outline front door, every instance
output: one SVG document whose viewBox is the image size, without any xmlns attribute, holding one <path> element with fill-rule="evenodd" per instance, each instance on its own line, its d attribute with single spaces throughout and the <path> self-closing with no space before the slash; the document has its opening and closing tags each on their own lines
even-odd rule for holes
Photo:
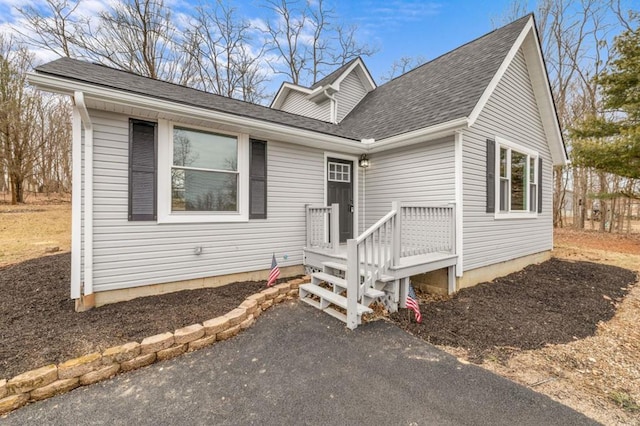
<svg viewBox="0 0 640 426">
<path fill-rule="evenodd" d="M 353 218 L 354 212 L 353 187 L 353 161 L 331 158 L 327 158 L 327 203 L 329 206 L 335 203 L 339 204 L 339 210 L 340 242 L 345 242 L 349 239 L 353 238 Z"/>
</svg>

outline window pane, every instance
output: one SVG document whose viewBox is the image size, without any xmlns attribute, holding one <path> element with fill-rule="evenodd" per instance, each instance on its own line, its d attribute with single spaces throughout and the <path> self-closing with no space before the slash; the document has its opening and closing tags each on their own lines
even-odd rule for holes
<svg viewBox="0 0 640 426">
<path fill-rule="evenodd" d="M 175 127 L 173 138 L 174 143 L 173 148 L 173 165 L 178 166 L 222 170 L 237 171 L 237 139 L 233 137 Z"/>
<path fill-rule="evenodd" d="M 172 169 L 172 211 L 225 211 L 230 212 L 237 211 L 237 193 L 238 181 L 237 174 L 233 173 L 226 173 L 190 170 Z"/>
<path fill-rule="evenodd" d="M 507 176 L 507 149 L 501 147 L 500 152 L 500 177 L 506 178 Z"/>
<path fill-rule="evenodd" d="M 530 183 L 534 183 L 535 181 L 535 167 L 536 159 L 532 157 L 530 157 L 529 164 L 529 181 Z"/>
<path fill-rule="evenodd" d="M 530 199 L 530 203 L 529 203 L 531 212 L 537 212 L 537 197 L 536 184 L 530 184 L 530 196 L 529 194 Z"/>
<path fill-rule="evenodd" d="M 500 211 L 508 211 L 508 195 L 509 181 L 506 179 L 501 179 L 500 182 Z"/>
<path fill-rule="evenodd" d="M 511 210 L 527 210 L 526 187 L 526 174 L 527 156 L 518 152 L 511 150 Z"/>
</svg>

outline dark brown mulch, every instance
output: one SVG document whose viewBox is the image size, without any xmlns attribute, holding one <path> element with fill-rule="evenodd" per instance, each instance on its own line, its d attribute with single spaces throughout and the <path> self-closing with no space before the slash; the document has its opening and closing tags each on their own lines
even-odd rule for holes
<svg viewBox="0 0 640 426">
<path fill-rule="evenodd" d="M 146 337 L 210 319 L 226 313 L 235 308 L 248 296 L 265 289 L 265 282 L 244 282 L 216 288 L 191 290 L 143 298 L 100 307 L 82 313 L 74 312 L 74 303 L 69 299 L 70 257 L 68 253 L 39 258 L 0 269 L 0 378 L 8 379 L 25 371 L 52 363 L 58 363 L 87 353 L 132 341 L 140 341 Z"/>
<path fill-rule="evenodd" d="M 539 265 L 531 265 L 523 270 L 495 280 L 462 290 L 448 300 L 421 303 L 422 324 L 417 324 L 406 309 L 392 315 L 392 320 L 411 333 L 433 344 L 464 348 L 469 351 L 469 359 L 474 362 L 482 362 L 485 357 L 490 356 L 503 360 L 516 350 L 538 349 L 548 344 L 560 344 L 594 335 L 598 322 L 612 319 L 617 305 L 637 280 L 634 272 L 617 267 L 587 262 L 574 262 L 552 259 Z"/>
</svg>

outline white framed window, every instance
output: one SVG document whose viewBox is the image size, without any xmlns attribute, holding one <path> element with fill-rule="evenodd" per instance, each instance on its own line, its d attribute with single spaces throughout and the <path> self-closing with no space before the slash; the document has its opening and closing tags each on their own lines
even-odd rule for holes
<svg viewBox="0 0 640 426">
<path fill-rule="evenodd" d="M 538 189 L 538 163 L 539 154 L 535 151 L 523 147 L 501 138 L 496 137 L 496 174 L 499 178 L 496 182 L 496 218 L 537 217 Z"/>
<path fill-rule="evenodd" d="M 328 162 L 328 181 L 349 183 L 351 182 L 351 164 L 342 163 L 334 162 Z"/>
<path fill-rule="evenodd" d="M 248 134 L 235 134 L 159 120 L 158 175 L 158 222 L 163 223 L 198 222 L 236 222 L 248 220 L 249 193 L 248 189 L 249 173 Z"/>
</svg>

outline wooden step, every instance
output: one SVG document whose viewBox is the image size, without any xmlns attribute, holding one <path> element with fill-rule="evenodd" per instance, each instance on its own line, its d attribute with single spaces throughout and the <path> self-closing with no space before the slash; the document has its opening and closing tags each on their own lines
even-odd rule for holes
<svg viewBox="0 0 640 426">
<path fill-rule="evenodd" d="M 324 267 L 342 271 L 346 272 L 347 268 L 347 265 L 342 263 L 330 261 L 325 261 L 327 262 L 321 262 Z"/>
<path fill-rule="evenodd" d="M 334 276 L 327 273 L 321 272 L 317 272 L 312 274 L 312 278 L 316 278 L 311 283 L 315 284 L 322 281 L 333 284 L 335 286 L 339 287 L 344 290 L 347 290 L 347 282 L 345 279 Z M 386 292 L 372 288 L 368 288 L 365 292 L 365 296 L 374 299 L 385 295 Z"/>
<path fill-rule="evenodd" d="M 316 272 L 312 274 L 312 283 L 315 284 L 323 281 L 332 284 L 339 287 L 343 289 L 347 289 L 347 284 L 346 280 L 324 272 Z"/>
<path fill-rule="evenodd" d="M 299 286 L 300 294 L 300 299 L 308 303 L 314 301 L 306 298 L 310 294 L 317 296 L 322 300 L 347 310 L 347 298 L 319 286 L 312 284 L 303 284 Z M 372 309 L 360 304 L 357 304 L 357 314 L 360 316 L 365 313 L 369 313 L 373 312 Z M 324 310 L 321 304 L 309 303 L 314 306 Z"/>
<path fill-rule="evenodd" d="M 346 273 L 347 269 L 347 265 L 342 263 L 336 262 L 329 261 L 325 262 L 321 262 L 324 267 L 342 271 Z M 394 280 L 396 279 L 392 276 L 388 275 L 382 275 L 377 281 L 385 282 L 386 283 Z M 361 270 L 361 274 L 364 274 L 364 270 Z"/>
</svg>

